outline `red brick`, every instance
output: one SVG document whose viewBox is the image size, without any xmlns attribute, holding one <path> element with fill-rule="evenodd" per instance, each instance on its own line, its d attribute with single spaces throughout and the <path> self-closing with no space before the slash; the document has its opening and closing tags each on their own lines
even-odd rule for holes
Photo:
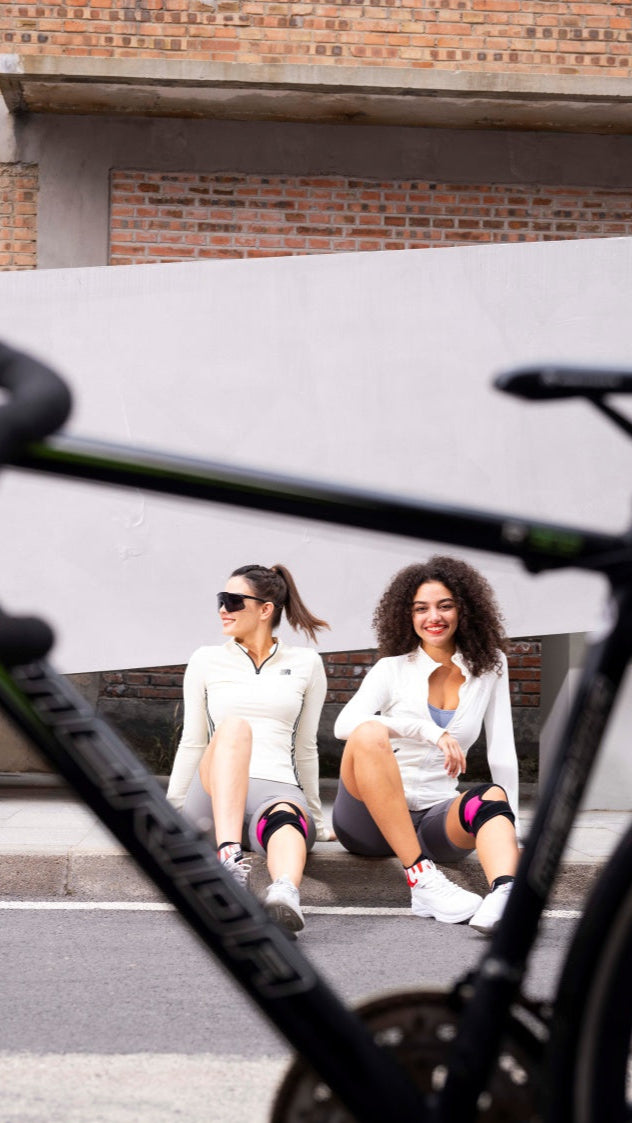
<svg viewBox="0 0 632 1123">
<path fill-rule="evenodd" d="M 419 5 L 342 3 L 286 3 L 280 8 L 269 0 L 256 4 L 221 4 L 215 9 L 192 10 L 185 0 L 149 0 L 140 8 L 129 8 L 129 0 L 111 0 L 108 8 L 85 6 L 74 8 L 30 1 L 16 9 L 9 3 L 0 4 L 0 32 L 8 43 L 19 41 L 24 54 L 91 55 L 95 57 L 168 57 L 186 51 L 190 58 L 213 62 L 359 66 L 372 59 L 387 67 L 505 70 L 510 66 L 523 72 L 609 74 L 629 65 L 629 39 L 632 29 L 630 6 L 617 3 L 575 3 L 570 0 L 544 6 L 540 0 L 474 0 L 474 4 L 442 4 L 438 9 Z M 553 54 L 542 45 L 553 41 L 559 48 L 565 39 L 574 65 L 565 65 L 563 54 Z"/>
<path fill-rule="evenodd" d="M 0 259 L 0 269 L 7 270 L 35 268 L 37 264 L 37 222 L 38 170 L 36 165 L 18 164 L 0 164 L 0 207 L 2 238 L 2 255 Z"/>
<path fill-rule="evenodd" d="M 226 257 L 276 256 L 295 253 L 407 248 L 435 244 L 446 246 L 486 241 L 496 243 L 571 237 L 628 236 L 632 233 L 632 211 L 625 193 L 614 190 L 596 190 L 531 186 L 521 188 L 498 185 L 433 185 L 415 181 L 398 183 L 328 177 L 255 176 L 176 173 L 166 175 L 117 171 L 112 173 L 111 262 Z M 213 205 L 221 198 L 221 209 Z"/>
</svg>

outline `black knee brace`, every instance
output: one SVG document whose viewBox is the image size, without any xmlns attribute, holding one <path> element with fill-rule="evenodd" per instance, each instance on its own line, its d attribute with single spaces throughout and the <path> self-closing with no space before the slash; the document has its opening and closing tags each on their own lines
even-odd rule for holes
<svg viewBox="0 0 632 1123">
<path fill-rule="evenodd" d="M 264 813 L 259 820 L 256 831 L 258 841 L 266 851 L 271 836 L 284 825 L 292 825 L 306 840 L 308 833 L 308 824 L 302 809 L 292 803 L 287 804 L 293 810 L 278 809 L 274 807 Z"/>
<path fill-rule="evenodd" d="M 512 824 L 515 823 L 515 816 L 508 802 L 504 800 L 483 799 L 484 794 L 494 787 L 500 787 L 500 785 L 486 783 L 476 785 L 468 791 L 461 801 L 459 808 L 459 817 L 463 829 L 475 837 L 484 823 L 497 816 L 506 816 Z"/>
</svg>

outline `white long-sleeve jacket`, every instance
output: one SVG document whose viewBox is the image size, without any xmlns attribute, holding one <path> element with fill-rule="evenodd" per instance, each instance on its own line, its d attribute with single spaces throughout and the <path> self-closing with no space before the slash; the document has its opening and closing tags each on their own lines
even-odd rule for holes
<svg viewBox="0 0 632 1123">
<path fill-rule="evenodd" d="M 253 738 L 250 776 L 302 786 L 320 838 L 326 833 L 319 794 L 319 770 L 317 746 L 317 730 L 326 692 L 326 676 L 321 658 L 314 649 L 290 646 L 278 641 L 263 664 L 257 669 L 248 652 L 233 639 L 221 646 L 207 646 L 197 649 L 191 657 L 184 676 L 184 720 L 182 734 L 170 778 L 167 796 L 176 807 L 182 808 L 189 787 L 204 751 L 217 726 L 229 716 L 238 716 L 250 722 Z"/>
<path fill-rule="evenodd" d="M 428 709 L 428 680 L 438 665 L 421 647 L 409 654 L 381 659 L 370 669 L 355 695 L 345 706 L 339 715 L 334 728 L 335 736 L 345 741 L 362 722 L 375 719 L 386 727 L 400 770 L 408 806 L 412 810 L 420 810 L 454 796 L 457 790 L 457 780 L 449 777 L 444 769 L 445 757 L 437 743 L 446 730 L 434 722 Z M 446 729 L 457 739 L 465 755 L 485 726 L 488 761 L 492 780 L 505 789 L 513 812 L 518 815 L 518 768 L 512 723 L 507 662 L 503 654 L 501 674 L 493 670 L 475 678 L 468 669 L 458 650 L 452 659 L 466 679 L 460 688 L 458 706 Z"/>
</svg>

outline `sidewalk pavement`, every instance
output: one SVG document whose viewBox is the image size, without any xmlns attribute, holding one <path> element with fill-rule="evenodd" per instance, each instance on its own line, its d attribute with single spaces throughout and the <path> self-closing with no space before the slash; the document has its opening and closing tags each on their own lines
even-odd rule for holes
<svg viewBox="0 0 632 1123">
<path fill-rule="evenodd" d="M 100 823 L 95 815 L 64 786 L 3 784 L 0 779 L 0 898 L 17 900 L 148 901 L 161 900 L 161 894 L 133 862 L 119 842 Z M 304 905 L 374 907 L 407 907 L 410 898 L 398 859 L 367 859 L 348 854 L 339 843 L 317 843 L 309 859 L 300 895 Z M 632 812 L 581 811 L 569 840 L 551 900 L 551 905 L 579 904 L 632 818 Z M 465 887 L 484 893 L 485 881 L 476 855 L 471 856 L 457 867 L 445 868 L 451 878 Z M 260 896 L 268 880 L 263 858 L 254 856 L 251 889 Z M 331 822 L 331 810 L 336 782 L 324 780 L 321 787 L 326 822 Z M 535 805 L 531 793 L 526 793 L 519 812 L 523 828 L 531 821 Z"/>
</svg>

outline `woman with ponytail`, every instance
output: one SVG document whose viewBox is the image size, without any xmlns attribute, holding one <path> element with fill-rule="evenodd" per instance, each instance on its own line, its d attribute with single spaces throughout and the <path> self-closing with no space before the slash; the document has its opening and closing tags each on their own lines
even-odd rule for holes
<svg viewBox="0 0 632 1123">
<path fill-rule="evenodd" d="M 199 648 L 190 659 L 184 678 L 184 725 L 169 784 L 168 798 L 214 840 L 219 860 L 245 886 L 251 867 L 244 858 L 244 849 L 266 855 L 271 881 L 263 904 L 276 920 L 293 933 L 305 927 L 298 894 L 307 855 L 316 840 L 327 841 L 335 836 L 324 825 L 319 795 L 319 777 L 316 735 L 327 686 L 322 660 L 313 648 L 287 645 L 274 636 L 284 610 L 290 626 L 315 641 L 319 630 L 329 626 L 306 608 L 287 567 L 247 565 L 235 570 L 217 597 L 221 625 L 227 644 Z"/>
</svg>

